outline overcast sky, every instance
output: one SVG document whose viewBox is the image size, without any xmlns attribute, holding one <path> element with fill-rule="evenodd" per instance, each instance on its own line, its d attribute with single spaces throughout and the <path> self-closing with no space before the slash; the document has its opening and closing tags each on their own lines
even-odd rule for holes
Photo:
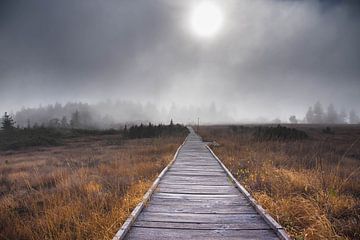
<svg viewBox="0 0 360 240">
<path fill-rule="evenodd" d="M 218 108 L 225 107 L 235 119 L 248 119 L 262 116 L 270 118 L 280 117 L 286 120 L 290 114 L 303 115 L 310 104 L 318 100 L 326 104 L 332 102 L 339 108 L 360 110 L 360 13 L 357 1 L 279 0 L 207 0 L 216 3 L 223 16 L 223 24 L 216 36 L 204 38 L 198 36 L 190 29 L 189 16 L 192 10 L 200 1 L 193 0 L 0 0 L 0 111 L 14 111 L 22 107 L 58 102 L 75 101 L 95 102 L 108 99 L 152 102 L 160 106 L 169 106 L 173 103 L 186 106 L 191 105 L 198 106 L 215 103 Z"/>
</svg>

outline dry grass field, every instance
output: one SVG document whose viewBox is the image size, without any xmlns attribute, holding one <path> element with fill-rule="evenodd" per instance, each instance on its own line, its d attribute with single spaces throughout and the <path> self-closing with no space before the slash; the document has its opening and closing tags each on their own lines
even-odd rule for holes
<svg viewBox="0 0 360 240">
<path fill-rule="evenodd" d="M 310 137 L 300 140 L 288 139 L 261 139 L 254 137 L 254 134 L 247 130 L 250 126 L 237 129 L 227 126 L 215 126 L 201 127 L 199 131 L 205 140 L 218 142 L 212 148 L 239 181 L 253 194 L 257 201 L 267 209 L 272 216 L 282 224 L 293 239 L 360 239 L 360 126 L 331 126 L 330 130 L 322 126 L 291 125 L 287 128 L 296 128 L 306 133 Z"/>
<path fill-rule="evenodd" d="M 111 239 L 135 206 L 140 200 L 155 178 L 171 159 L 177 148 L 183 141 L 185 137 L 168 137 L 145 139 L 121 140 L 117 135 L 108 135 L 68 139 L 63 146 L 51 147 L 33 147 L 23 150 L 0 152 L 0 239 Z"/>
</svg>

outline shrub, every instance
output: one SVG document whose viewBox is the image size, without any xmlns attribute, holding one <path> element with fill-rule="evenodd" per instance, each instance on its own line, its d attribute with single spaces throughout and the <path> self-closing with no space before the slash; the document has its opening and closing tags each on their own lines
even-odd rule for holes
<svg viewBox="0 0 360 240">
<path fill-rule="evenodd" d="M 15 128 L 11 131 L 0 131 L 0 150 L 16 150 L 22 148 L 38 146 L 55 146 L 62 145 L 65 139 L 85 136 L 104 135 L 109 135 L 118 134 L 120 135 L 121 131 L 112 129 L 106 130 L 93 130 L 79 129 L 53 128 L 38 127 L 34 128 L 17 129 Z"/>
<path fill-rule="evenodd" d="M 124 133 L 125 137 L 132 139 L 139 138 L 151 138 L 165 136 L 180 136 L 185 135 L 188 131 L 186 127 L 182 125 L 178 124 L 175 125 L 170 123 L 169 125 L 163 125 L 161 124 L 157 125 L 153 125 L 150 123 L 147 125 L 140 124 L 138 127 L 137 125 L 133 126 L 128 129 L 124 130 Z"/>
<path fill-rule="evenodd" d="M 289 128 L 278 125 L 277 127 L 257 127 L 255 131 L 253 136 L 257 139 L 260 140 L 281 140 L 279 141 L 288 140 L 298 140 L 307 139 L 308 135 L 303 131 L 292 128 Z"/>
<path fill-rule="evenodd" d="M 289 128 L 278 125 L 275 127 L 262 126 L 256 127 L 234 126 L 230 126 L 230 130 L 234 133 L 239 134 L 250 134 L 254 139 L 262 141 L 273 140 L 278 140 L 282 141 L 287 140 L 301 140 L 309 138 L 306 132 L 293 128 Z"/>
</svg>

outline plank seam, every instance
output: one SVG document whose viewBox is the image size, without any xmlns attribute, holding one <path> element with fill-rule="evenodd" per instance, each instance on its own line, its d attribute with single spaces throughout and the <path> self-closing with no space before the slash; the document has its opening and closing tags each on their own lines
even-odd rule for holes
<svg viewBox="0 0 360 240">
<path fill-rule="evenodd" d="M 191 135 L 189 135 L 185 138 L 184 142 L 180 145 L 175 153 L 173 158 L 169 164 L 165 167 L 155 180 L 150 188 L 145 194 L 141 202 L 137 204 L 137 205 L 133 210 L 130 215 L 120 228 L 115 235 L 112 240 L 123 240 L 138 216 L 144 208 L 146 204 L 149 200 L 152 195 L 159 184 L 160 180 L 165 174 L 173 164 L 176 160 L 179 153 L 179 152 L 186 142 L 188 138 Z"/>
<path fill-rule="evenodd" d="M 267 213 L 265 209 L 261 207 L 251 195 L 236 179 L 228 169 L 216 155 L 208 145 L 205 146 L 219 163 L 236 186 L 241 193 L 245 196 L 245 198 L 249 200 L 251 204 L 255 209 L 264 219 L 282 240 L 291 240 L 291 239 L 285 231 L 283 227 L 273 218 Z"/>
<path fill-rule="evenodd" d="M 188 228 L 182 227 L 180 228 L 162 227 L 156 227 L 142 226 L 138 226 L 134 225 L 133 228 L 142 228 L 159 229 L 166 229 L 183 230 L 196 230 L 200 231 L 209 230 L 213 231 L 220 230 L 225 230 L 242 231 L 251 231 L 268 230 L 272 230 L 272 228 L 268 227 L 270 228 L 234 228 L 228 227 L 230 228 L 203 228 L 199 229 L 195 228 Z"/>
</svg>

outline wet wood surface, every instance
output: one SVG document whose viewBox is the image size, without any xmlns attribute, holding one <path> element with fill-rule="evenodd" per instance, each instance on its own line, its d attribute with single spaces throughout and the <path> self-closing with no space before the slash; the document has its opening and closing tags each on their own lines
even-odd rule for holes
<svg viewBox="0 0 360 240">
<path fill-rule="evenodd" d="M 206 147 L 205 143 L 192 130 L 179 152 L 174 163 L 160 180 L 158 185 L 144 208 L 138 216 L 124 238 L 130 240 L 195 239 L 217 240 L 222 239 L 279 239 L 275 231 L 256 210 L 253 206 L 232 181 L 216 159 Z"/>
</svg>

